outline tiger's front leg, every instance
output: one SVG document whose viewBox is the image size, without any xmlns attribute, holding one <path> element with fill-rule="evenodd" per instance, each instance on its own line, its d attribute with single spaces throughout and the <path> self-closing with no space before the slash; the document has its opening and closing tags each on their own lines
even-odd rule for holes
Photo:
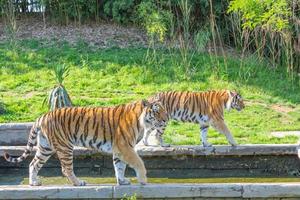
<svg viewBox="0 0 300 200">
<path fill-rule="evenodd" d="M 159 146 L 164 147 L 170 147 L 170 144 L 164 142 L 163 138 L 162 137 L 162 136 L 164 132 L 164 128 L 161 130 L 157 130 L 159 129 L 155 130 L 155 135 L 157 142 L 159 145 Z"/>
<path fill-rule="evenodd" d="M 157 145 L 163 147 L 170 147 L 170 144 L 165 143 L 163 140 L 162 135 L 164 132 L 164 128 L 161 130 L 156 129 L 152 128 L 145 130 L 143 141 L 143 142 L 145 146 L 149 146 L 152 144 L 149 144 L 149 137 L 151 133 L 154 133 L 155 139 L 156 140 L 154 144 L 151 145 Z"/>
<path fill-rule="evenodd" d="M 139 155 L 135 152 L 134 148 L 128 146 L 123 143 L 118 148 L 119 154 L 118 152 L 118 157 L 122 162 L 126 163 L 135 170 L 137 177 L 138 182 L 143 185 L 145 185 L 147 182 L 146 169 L 142 160 Z M 123 173 L 123 171 L 122 170 L 118 171 Z M 118 174 L 121 175 L 123 174 Z"/>
<path fill-rule="evenodd" d="M 149 146 L 149 141 L 148 140 L 151 133 L 152 132 L 154 131 L 154 128 L 149 128 L 151 129 L 145 129 L 143 139 L 142 138 L 143 143 L 145 146 Z"/>
<path fill-rule="evenodd" d="M 237 144 L 228 128 L 225 123 L 224 121 L 215 121 L 217 122 L 213 122 L 212 125 L 218 132 L 225 135 L 229 143 L 233 146 L 237 146 Z"/>
</svg>

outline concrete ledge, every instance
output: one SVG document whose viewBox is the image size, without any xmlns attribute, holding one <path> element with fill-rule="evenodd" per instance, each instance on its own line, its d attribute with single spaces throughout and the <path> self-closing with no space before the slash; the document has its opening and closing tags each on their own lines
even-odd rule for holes
<svg viewBox="0 0 300 200">
<path fill-rule="evenodd" d="M 145 146 L 137 145 L 136 148 L 139 154 L 144 157 L 167 156 L 206 156 L 210 155 L 223 156 L 233 156 L 270 155 L 298 155 L 297 145 L 289 144 L 266 144 L 268 145 L 260 144 L 255 144 L 253 145 L 242 145 L 235 147 L 219 145 L 207 148 L 200 146 L 177 146 L 165 147 Z M 3 155 L 4 152 L 9 152 L 11 155 L 18 156 L 22 154 L 26 146 L 0 146 L 0 155 Z M 95 151 L 84 148 L 76 147 L 74 151 L 74 156 L 88 155 L 92 155 L 100 152 Z"/>
<path fill-rule="evenodd" d="M 24 123 L 0 123 L 0 145 L 24 145 L 27 143 L 29 132 L 33 124 L 33 122 L 28 122 Z"/>
<path fill-rule="evenodd" d="M 35 122 L 25 122 L 23 123 L 0 123 L 0 131 L 7 130 L 25 130 L 23 131 L 30 129 L 34 123 Z"/>
<path fill-rule="evenodd" d="M 249 199 L 256 198 L 271 198 L 275 197 L 279 199 L 292 198 L 296 198 L 300 197 L 300 183 L 292 184 L 283 183 L 273 184 L 263 184 L 243 183 L 229 184 L 223 183 L 225 184 L 150 184 L 145 186 L 137 185 L 125 186 L 103 185 L 90 185 L 82 187 L 64 186 L 42 186 L 38 187 L 22 186 L 0 186 L 0 199 L 81 199 L 116 199 L 131 196 L 135 194 L 139 198 L 163 199 L 186 198 L 222 198 L 245 198 Z"/>
</svg>

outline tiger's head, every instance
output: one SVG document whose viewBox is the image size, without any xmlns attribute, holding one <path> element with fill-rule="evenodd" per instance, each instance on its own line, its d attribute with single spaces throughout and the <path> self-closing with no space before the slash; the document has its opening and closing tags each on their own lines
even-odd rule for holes
<svg viewBox="0 0 300 200">
<path fill-rule="evenodd" d="M 242 96 L 238 93 L 233 91 L 229 91 L 229 96 L 226 107 L 228 110 L 233 109 L 237 109 L 235 110 L 240 111 L 244 109 L 245 107 L 245 106 Z"/>
<path fill-rule="evenodd" d="M 155 100 L 150 102 L 146 100 L 143 100 L 142 103 L 144 107 L 144 113 L 142 121 L 146 128 L 153 128 L 158 130 L 162 130 L 166 127 L 168 120 L 168 115 L 166 111 L 160 102 L 160 101 Z"/>
</svg>

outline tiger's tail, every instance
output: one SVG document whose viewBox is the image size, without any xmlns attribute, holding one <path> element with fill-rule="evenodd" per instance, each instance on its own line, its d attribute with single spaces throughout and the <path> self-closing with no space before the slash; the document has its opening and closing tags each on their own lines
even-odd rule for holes
<svg viewBox="0 0 300 200">
<path fill-rule="evenodd" d="M 19 157 L 15 158 L 10 155 L 6 152 L 4 152 L 4 157 L 6 161 L 13 163 L 18 163 L 24 161 L 31 153 L 33 149 L 34 145 L 36 145 L 37 137 L 38 131 L 39 133 L 39 129 L 37 126 L 36 128 L 36 124 L 31 128 L 30 132 L 29 137 L 26 148 L 23 154 Z"/>
</svg>

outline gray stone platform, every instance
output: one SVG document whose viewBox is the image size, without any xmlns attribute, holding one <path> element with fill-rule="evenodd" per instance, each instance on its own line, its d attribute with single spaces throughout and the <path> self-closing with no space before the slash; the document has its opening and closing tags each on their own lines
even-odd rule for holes
<svg viewBox="0 0 300 200">
<path fill-rule="evenodd" d="M 217 184 L 149 184 L 144 186 L 138 185 L 123 186 L 107 185 L 90 185 L 82 187 L 66 186 L 41 186 L 37 187 L 23 186 L 0 186 L 0 199 L 117 199 L 131 196 L 135 194 L 138 199 L 209 199 L 207 198 L 216 199 L 256 199 L 260 198 L 269 199 L 296 199 L 300 198 L 300 183 L 273 183 L 269 184 L 237 183 L 231 184 L 223 183 Z"/>
<path fill-rule="evenodd" d="M 186 145 L 174 146 L 169 147 L 149 146 L 137 145 L 136 149 L 140 156 L 147 157 L 164 156 L 168 157 L 173 156 L 233 156 L 258 156 L 267 155 L 271 156 L 286 155 L 298 155 L 298 151 L 297 149 L 299 145 L 289 144 L 250 144 L 248 145 L 241 145 L 234 147 L 226 145 L 216 145 L 212 147 L 207 147 L 205 148 L 199 145 L 194 145 L 190 146 Z M 4 152 L 7 152 L 15 156 L 21 155 L 25 149 L 25 146 L 0 146 L 0 155 L 3 155 Z M 75 147 L 74 156 L 99 154 L 99 152 L 79 147 Z M 108 155 L 104 153 L 100 154 Z M 35 151 L 34 149 L 33 155 Z"/>
</svg>

